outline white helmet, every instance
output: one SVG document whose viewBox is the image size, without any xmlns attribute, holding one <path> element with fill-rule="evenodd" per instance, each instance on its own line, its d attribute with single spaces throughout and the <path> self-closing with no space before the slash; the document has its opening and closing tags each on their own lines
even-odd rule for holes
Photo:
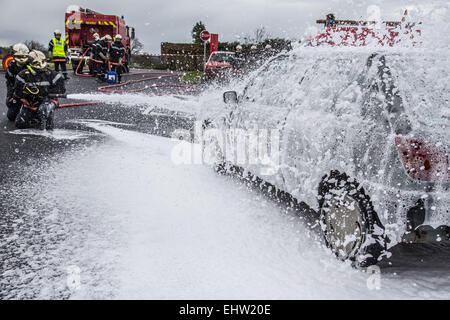
<svg viewBox="0 0 450 320">
<path fill-rule="evenodd" d="M 268 50 L 272 48 L 273 47 L 269 44 L 268 43 L 265 47 L 266 50 Z"/>
<path fill-rule="evenodd" d="M 96 41 L 100 39 L 100 37 L 98 33 L 94 33 L 93 36 L 94 40 L 96 40 Z"/>
<path fill-rule="evenodd" d="M 33 50 L 29 53 L 30 61 L 31 59 L 30 64 L 33 69 L 42 70 L 46 68 L 47 67 L 46 56 L 41 51 L 35 50 Z"/>
<path fill-rule="evenodd" d="M 236 51 L 240 52 L 242 50 L 242 46 L 241 45 L 237 45 L 236 47 Z"/>
<path fill-rule="evenodd" d="M 60 36 L 62 34 L 60 30 L 58 29 L 57 28 L 54 32 L 54 34 L 55 36 L 59 34 Z"/>
<path fill-rule="evenodd" d="M 257 46 L 256 45 L 252 45 L 251 48 L 252 51 L 256 51 L 257 50 Z"/>
<path fill-rule="evenodd" d="M 116 40 L 122 40 L 122 36 L 119 34 L 118 33 L 115 37 Z"/>
<path fill-rule="evenodd" d="M 111 42 L 112 41 L 112 37 L 111 36 L 107 34 L 108 35 L 105 35 L 103 39 L 108 42 Z"/>
<path fill-rule="evenodd" d="M 14 59 L 19 65 L 24 65 L 28 61 L 29 55 L 28 57 L 29 51 L 29 50 L 27 46 L 25 44 L 21 43 L 17 43 L 12 47 Z"/>
</svg>

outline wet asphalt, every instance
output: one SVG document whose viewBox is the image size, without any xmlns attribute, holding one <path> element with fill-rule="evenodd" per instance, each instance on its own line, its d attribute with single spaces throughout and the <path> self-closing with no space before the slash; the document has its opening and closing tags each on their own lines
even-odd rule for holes
<svg viewBox="0 0 450 320">
<path fill-rule="evenodd" d="M 100 104 L 57 109 L 55 116 L 55 129 L 62 129 L 86 131 L 94 130 L 75 122 L 79 120 L 98 120 L 129 124 L 128 128 L 147 133 L 161 136 L 170 137 L 174 129 L 191 129 L 194 121 L 191 115 L 156 108 L 153 112 L 143 114 L 143 108 L 124 108 L 118 105 L 106 104 Z M 16 129 L 13 123 L 6 118 L 6 107 L 4 103 L 6 99 L 6 87 L 0 85 L 0 100 L 3 106 L 0 107 L 0 170 L 1 184 L 10 176 L 15 174 L 13 168 L 32 159 L 36 160 L 69 150 L 78 144 L 83 144 L 97 142 L 98 138 L 94 136 L 89 139 L 59 142 L 36 135 L 30 136 L 11 134 Z M 95 79 L 86 77 L 77 77 L 70 73 L 71 80 L 66 81 L 66 94 L 87 93 L 98 93 L 97 87 L 106 84 L 98 84 Z M 143 82 L 122 87 L 124 89 L 134 89 L 150 84 L 181 83 L 180 77 Z M 172 90 L 169 88 L 158 88 L 158 93 L 151 89 L 145 92 L 149 94 L 163 94 L 165 90 Z M 79 103 L 83 100 L 59 99 L 60 104 Z M 123 80 L 145 78 L 149 75 L 135 76 L 129 76 L 125 75 Z M 4 73 L 0 73 L 0 78 L 4 78 Z"/>
<path fill-rule="evenodd" d="M 3 84 L 0 88 L 0 99 L 3 105 L 0 109 L 0 240 L 5 239 L 9 232 L 9 222 L 4 219 L 9 216 L 2 214 L 14 210 L 14 206 L 17 202 L 16 195 L 8 191 L 10 185 L 16 181 L 23 181 L 26 169 L 30 164 L 43 162 L 65 152 L 76 152 L 76 150 L 90 144 L 102 143 L 107 137 L 100 135 L 92 135 L 85 139 L 63 140 L 55 140 L 37 135 L 23 135 L 11 134 L 15 129 L 14 123 L 9 122 L 6 117 L 6 108 L 4 104 L 6 92 L 6 88 Z M 192 129 L 195 120 L 192 115 L 161 109 L 155 109 L 155 113 L 143 113 L 142 108 L 122 107 L 124 106 L 99 103 L 95 105 L 58 109 L 55 118 L 55 129 L 65 129 L 83 132 L 94 130 L 75 121 L 80 120 L 99 120 L 131 125 L 126 128 L 145 133 L 167 137 L 176 129 Z M 450 250 L 447 246 L 419 244 L 415 245 L 400 244 L 390 250 L 393 255 L 390 259 L 384 259 L 379 265 L 387 272 L 399 272 L 417 268 L 425 270 L 430 269 L 448 270 L 450 265 Z M 66 82 L 67 93 L 98 93 L 97 89 L 99 85 L 94 79 L 76 77 L 71 73 L 71 79 Z M 314 211 L 304 208 L 299 210 L 299 215 L 305 214 L 309 220 L 314 220 Z M 180 83 L 180 78 L 158 79 L 158 84 L 165 83 Z M 60 103 L 80 102 L 61 98 Z M 4 73 L 0 73 L 0 78 L 4 77 Z M 133 76 L 134 79 L 145 76 Z M 0 276 L 2 270 L 1 265 L 3 261 L 0 265 Z M 9 249 L 3 248 L 3 253 Z M 128 79 L 125 75 L 124 80 Z"/>
</svg>

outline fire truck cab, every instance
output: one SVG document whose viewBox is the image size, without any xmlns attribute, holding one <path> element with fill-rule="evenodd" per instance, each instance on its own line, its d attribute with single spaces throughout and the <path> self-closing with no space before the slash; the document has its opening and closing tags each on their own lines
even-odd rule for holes
<svg viewBox="0 0 450 320">
<path fill-rule="evenodd" d="M 123 17 L 119 17 L 114 15 L 107 15 L 96 12 L 90 9 L 86 9 L 72 5 L 67 8 L 65 16 L 65 26 L 66 42 L 70 51 L 69 58 L 75 72 L 78 68 L 80 73 L 83 68 L 89 56 L 91 46 L 94 41 L 93 35 L 97 32 L 101 38 L 108 34 L 112 37 L 119 33 L 122 37 L 122 42 L 126 49 L 126 55 L 124 61 L 125 70 L 127 71 L 130 63 L 131 51 L 131 42 L 135 37 L 135 32 L 134 28 L 127 26 Z"/>
</svg>

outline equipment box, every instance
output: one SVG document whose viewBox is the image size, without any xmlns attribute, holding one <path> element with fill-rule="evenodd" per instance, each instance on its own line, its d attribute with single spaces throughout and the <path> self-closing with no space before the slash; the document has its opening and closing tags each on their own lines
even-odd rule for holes
<svg viewBox="0 0 450 320">
<path fill-rule="evenodd" d="M 106 74 L 106 79 L 107 83 L 113 84 L 117 83 L 117 73 L 114 71 L 108 71 Z"/>
</svg>

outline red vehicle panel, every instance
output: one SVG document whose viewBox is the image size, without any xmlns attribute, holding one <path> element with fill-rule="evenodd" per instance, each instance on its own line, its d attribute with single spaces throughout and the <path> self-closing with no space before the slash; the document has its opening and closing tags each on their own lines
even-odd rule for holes
<svg viewBox="0 0 450 320">
<path fill-rule="evenodd" d="M 99 13 L 89 9 L 85 9 L 75 6 L 70 6 L 65 15 L 65 26 L 66 40 L 68 47 L 71 51 L 70 58 L 74 66 L 78 64 L 83 54 L 94 41 L 93 34 L 98 33 L 100 37 L 107 35 L 114 36 L 119 33 L 122 37 L 122 42 L 130 56 L 131 52 L 131 40 L 134 39 L 134 29 L 127 26 L 125 21 L 123 18 L 113 15 L 107 15 Z"/>
</svg>

